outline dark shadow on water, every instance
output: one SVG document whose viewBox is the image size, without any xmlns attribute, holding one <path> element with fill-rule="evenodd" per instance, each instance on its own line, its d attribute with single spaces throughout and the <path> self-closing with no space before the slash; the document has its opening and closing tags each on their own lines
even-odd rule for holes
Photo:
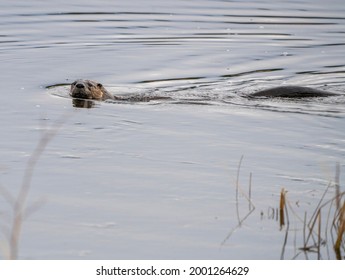
<svg viewBox="0 0 345 280">
<path fill-rule="evenodd" d="M 87 109 L 95 107 L 96 103 L 93 101 L 92 100 L 80 99 L 73 98 L 72 101 L 73 107 L 82 108 L 89 108 Z"/>
</svg>

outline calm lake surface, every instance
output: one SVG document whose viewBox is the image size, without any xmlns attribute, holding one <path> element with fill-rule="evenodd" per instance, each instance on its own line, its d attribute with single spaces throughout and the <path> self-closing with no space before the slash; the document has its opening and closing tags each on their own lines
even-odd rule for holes
<svg viewBox="0 0 345 280">
<path fill-rule="evenodd" d="M 260 89 L 282 85 L 300 85 L 345 93 L 345 6 L 342 0 L 318 1 L 220 1 L 215 0 L 137 1 L 65 1 L 15 1 L 3 0 L 0 4 L 1 127 L 0 164 L 0 258 L 8 256 L 8 231 L 12 223 L 11 196 L 16 197 L 22 183 L 29 159 L 42 136 L 63 120 L 63 124 L 49 143 L 35 167 L 26 205 L 34 209 L 24 222 L 19 247 L 19 258 L 26 259 L 312 259 L 321 257 L 314 253 L 303 254 L 303 218 L 309 221 L 328 185 L 325 202 L 333 197 L 336 163 L 340 165 L 340 185 L 345 183 L 345 97 L 302 100 L 249 100 L 245 96 Z M 92 79 L 100 82 L 114 94 L 154 94 L 172 97 L 174 101 L 131 102 L 96 102 L 92 108 L 75 108 L 68 96 L 68 84 L 79 78 Z M 326 208 L 323 214 L 321 259 L 335 259 Z M 277 212 L 282 187 L 287 191 L 289 223 L 281 227 Z"/>
</svg>

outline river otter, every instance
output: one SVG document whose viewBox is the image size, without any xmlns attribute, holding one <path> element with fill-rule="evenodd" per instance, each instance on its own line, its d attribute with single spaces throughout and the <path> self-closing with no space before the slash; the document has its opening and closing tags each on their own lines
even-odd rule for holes
<svg viewBox="0 0 345 280">
<path fill-rule="evenodd" d="M 145 95 L 125 96 L 115 96 L 109 93 L 103 86 L 103 85 L 95 81 L 78 79 L 71 84 L 70 94 L 73 98 L 82 99 L 104 100 L 109 99 L 122 101 L 139 102 L 145 102 L 153 100 L 162 99 L 171 99 L 170 97 L 162 96 L 149 96 Z M 249 98 L 301 98 L 320 97 L 324 97 L 338 95 L 340 94 L 331 92 L 307 87 L 295 86 L 280 86 L 258 91 L 247 96 Z"/>
<path fill-rule="evenodd" d="M 147 102 L 153 100 L 172 99 L 169 97 L 163 96 L 139 94 L 133 95 L 113 95 L 106 90 L 103 85 L 95 81 L 89 80 L 78 79 L 71 84 L 70 91 L 70 96 L 77 100 L 88 100 L 86 101 L 95 100 L 105 100 L 110 99 L 119 101 L 136 102 Z M 89 102 L 88 102 L 88 104 L 94 104 Z M 75 105 L 79 108 L 80 106 Z"/>
</svg>

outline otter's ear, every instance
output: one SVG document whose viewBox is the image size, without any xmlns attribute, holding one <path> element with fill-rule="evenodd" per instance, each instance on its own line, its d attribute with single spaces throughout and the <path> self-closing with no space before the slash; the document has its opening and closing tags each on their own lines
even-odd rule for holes
<svg viewBox="0 0 345 280">
<path fill-rule="evenodd" d="M 98 88 L 102 88 L 104 86 L 100 83 L 98 83 L 97 86 Z"/>
</svg>

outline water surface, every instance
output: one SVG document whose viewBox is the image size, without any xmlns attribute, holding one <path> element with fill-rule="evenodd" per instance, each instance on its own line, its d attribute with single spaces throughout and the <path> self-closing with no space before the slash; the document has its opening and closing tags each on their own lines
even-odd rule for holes
<svg viewBox="0 0 345 280">
<path fill-rule="evenodd" d="M 1 185 L 15 196 L 21 183 L 27 162 L 44 131 L 63 118 L 65 123 L 49 144 L 35 168 L 28 204 L 44 201 L 24 224 L 20 245 L 19 258 L 34 259 L 280 259 L 287 227 L 281 229 L 274 210 L 278 207 L 281 188 L 288 190 L 287 197 L 296 215 L 290 214 L 290 234 L 282 258 L 306 258 L 299 249 L 303 243 L 303 224 L 298 217 L 310 217 L 330 181 L 334 181 L 336 162 L 344 170 L 345 141 L 344 120 L 345 114 L 344 97 L 303 100 L 248 100 L 246 95 L 264 88 L 281 85 L 302 85 L 344 93 L 345 8 L 342 1 L 220 1 L 210 0 L 165 2 L 152 0 L 146 1 L 61 1 L 54 3 L 43 1 L 5 1 L 0 2 L 0 21 L 3 28 L 0 34 L 0 54 L 2 82 L 1 123 Z M 68 84 L 79 78 L 93 79 L 103 83 L 112 93 L 133 94 L 156 94 L 173 97 L 173 101 L 131 102 L 96 102 L 91 109 L 74 108 L 68 94 Z M 10 224 L 11 208 L 3 197 L 0 208 L 1 225 L 6 229 Z M 324 259 L 335 258 L 329 236 L 321 254 Z M 251 199 L 255 209 L 251 213 L 247 199 L 251 176 Z M 1 235 L 2 248 L 6 248 L 6 230 Z M 326 198 L 332 198 L 334 191 L 332 183 Z M 309 253 L 307 258 L 318 258 L 317 254 Z M 236 196 L 237 185 L 241 187 L 240 195 Z M 344 174 L 340 172 L 340 182 L 344 182 Z M 2 249 L 2 257 L 6 258 L 6 249 Z M 242 157 L 240 173 L 238 167 Z"/>
</svg>

